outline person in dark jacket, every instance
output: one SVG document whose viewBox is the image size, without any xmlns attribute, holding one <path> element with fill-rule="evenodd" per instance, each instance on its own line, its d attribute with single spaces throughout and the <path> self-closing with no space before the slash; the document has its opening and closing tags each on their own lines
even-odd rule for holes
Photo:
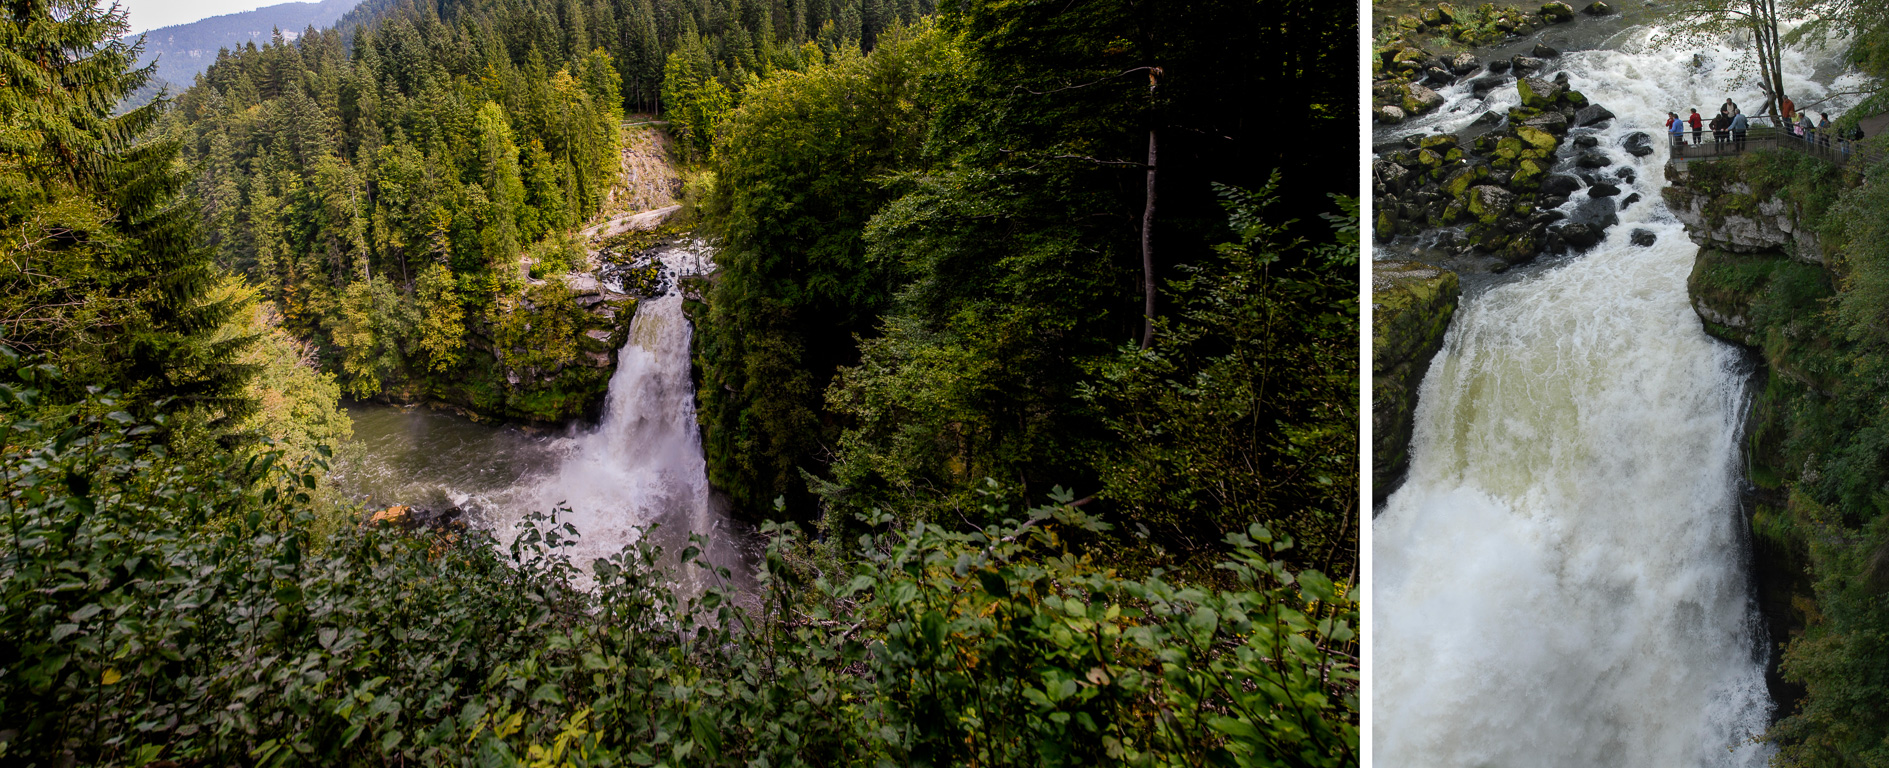
<svg viewBox="0 0 1889 768">
<path fill-rule="evenodd" d="M 1729 128 L 1732 122 L 1730 114 L 1722 112 L 1714 117 L 1710 124 L 1714 138 L 1715 149 L 1723 149 L 1723 145 L 1729 142 Z"/>
</svg>

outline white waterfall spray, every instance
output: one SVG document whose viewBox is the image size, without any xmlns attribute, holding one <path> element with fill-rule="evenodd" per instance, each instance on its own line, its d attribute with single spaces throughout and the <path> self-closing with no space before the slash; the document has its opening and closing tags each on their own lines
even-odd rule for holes
<svg viewBox="0 0 1889 768">
<path fill-rule="evenodd" d="M 1374 523 L 1373 708 L 1375 762 L 1382 766 L 1645 766 L 1652 768 L 1761 765 L 1769 750 L 1749 741 L 1765 727 L 1770 710 L 1756 625 L 1744 573 L 1736 459 L 1742 396 L 1736 351 L 1705 336 L 1688 302 L 1686 284 L 1697 250 L 1661 201 L 1666 111 L 1713 113 L 1728 95 L 1751 111 L 1762 101 L 1729 66 L 1733 50 L 1704 51 L 1701 68 L 1690 67 L 1691 53 L 1647 50 L 1643 28 L 1613 49 L 1573 53 L 1561 62 L 1578 90 L 1621 115 L 1596 136 L 1615 164 L 1633 166 L 1643 201 L 1628 208 L 1603 242 L 1582 256 L 1466 300 L 1420 390 L 1409 478 Z M 1450 92 L 1462 121 L 1512 104 L 1514 88 L 1505 86 L 1483 105 L 1463 88 Z M 1795 53 L 1785 60 L 1792 96 L 1802 104 L 1825 90 L 1809 80 L 1813 62 Z M 1619 148 L 1633 131 L 1650 132 L 1661 149 L 1639 160 Z M 1659 240 L 1649 249 L 1628 244 L 1634 228 L 1652 230 Z"/>
</svg>

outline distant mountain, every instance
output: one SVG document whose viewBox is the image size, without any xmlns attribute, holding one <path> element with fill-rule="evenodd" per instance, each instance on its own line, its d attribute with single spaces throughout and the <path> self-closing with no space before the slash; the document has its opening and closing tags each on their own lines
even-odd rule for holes
<svg viewBox="0 0 1889 768">
<path fill-rule="evenodd" d="M 261 45 L 269 42 L 275 29 L 281 29 L 286 39 L 294 40 L 308 27 L 324 28 L 332 25 L 362 0 L 324 0 L 320 2 L 290 2 L 245 12 L 213 17 L 190 23 L 154 29 L 144 33 L 145 47 L 140 65 L 157 59 L 156 78 L 174 85 L 173 93 L 189 87 L 196 76 L 215 62 L 219 49 L 235 48 L 251 42 Z"/>
</svg>

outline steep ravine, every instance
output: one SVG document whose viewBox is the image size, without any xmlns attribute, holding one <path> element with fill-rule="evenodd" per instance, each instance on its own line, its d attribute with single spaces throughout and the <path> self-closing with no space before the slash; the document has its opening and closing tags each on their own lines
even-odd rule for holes
<svg viewBox="0 0 1889 768">
<path fill-rule="evenodd" d="M 1729 96 L 1742 104 L 1761 102 L 1735 70 L 1732 47 L 1699 51 L 1698 66 L 1674 66 L 1672 52 L 1650 50 L 1643 27 L 1610 39 L 1599 49 L 1566 53 L 1541 72 L 1621 114 L 1568 135 L 1589 137 L 1606 176 L 1583 177 L 1580 156 L 1553 155 L 1548 174 L 1570 174 L 1580 183 L 1549 209 L 1574 220 L 1584 207 L 1618 219 L 1589 245 L 1569 241 L 1566 253 L 1530 261 L 1541 249 L 1483 248 L 1455 222 L 1421 222 L 1400 254 L 1460 268 L 1465 297 L 1418 392 L 1407 482 L 1385 502 L 1374 524 L 1374 740 L 1377 763 L 1388 766 L 1497 765 L 1761 765 L 1770 749 L 1749 740 L 1764 730 L 1774 709 L 1763 674 L 1770 649 L 1753 599 L 1739 457 L 1750 364 L 1742 352 L 1707 335 L 1686 286 L 1700 252 L 1661 195 L 1667 151 L 1662 142 L 1635 142 L 1636 132 L 1658 133 L 1665 111 L 1710 110 Z M 1440 111 L 1463 116 L 1462 124 L 1521 103 L 1527 91 L 1461 88 Z M 1818 62 L 1787 55 L 1787 83 L 1795 93 L 1821 93 L 1810 77 Z"/>
</svg>

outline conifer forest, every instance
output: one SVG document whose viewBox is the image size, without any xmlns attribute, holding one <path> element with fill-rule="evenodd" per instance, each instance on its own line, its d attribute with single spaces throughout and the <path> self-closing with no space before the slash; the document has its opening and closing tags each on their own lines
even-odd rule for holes
<svg viewBox="0 0 1889 768">
<path fill-rule="evenodd" d="M 334 25 L 223 50 L 193 84 L 153 95 L 123 8 L 91 0 L 3 0 L 0 35 L 0 764 L 30 766 L 525 765 L 1359 765 L 1359 301 L 1357 8 L 1298 0 L 366 0 Z M 360 493 L 365 414 L 425 414 L 565 452 L 516 520 L 457 497 L 449 504 Z M 636 498 L 605 526 L 587 503 Z"/>
</svg>

